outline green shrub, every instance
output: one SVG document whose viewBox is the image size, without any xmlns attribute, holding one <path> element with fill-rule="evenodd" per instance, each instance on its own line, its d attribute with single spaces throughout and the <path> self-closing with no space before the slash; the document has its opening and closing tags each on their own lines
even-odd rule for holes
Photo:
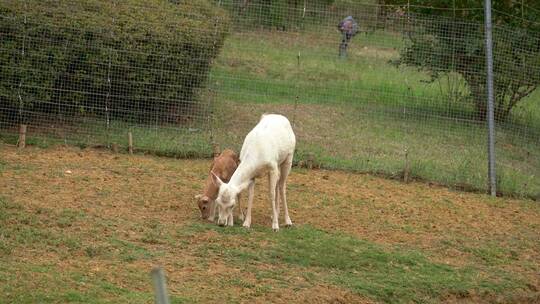
<svg viewBox="0 0 540 304">
<path fill-rule="evenodd" d="M 139 0 L 110 1 L 102 0 L 71 1 L 67 0 L 34 0 L 30 1 L 1 1 L 0 9 L 0 105 L 4 113 L 17 113 L 21 108 L 27 119 L 32 119 L 31 113 L 53 115 L 71 116 L 75 113 L 85 116 L 144 120 L 158 113 L 161 120 L 176 120 L 184 114 L 197 108 L 197 93 L 205 84 L 211 62 L 223 44 L 229 22 L 226 13 L 205 0 L 185 1 Z"/>
</svg>

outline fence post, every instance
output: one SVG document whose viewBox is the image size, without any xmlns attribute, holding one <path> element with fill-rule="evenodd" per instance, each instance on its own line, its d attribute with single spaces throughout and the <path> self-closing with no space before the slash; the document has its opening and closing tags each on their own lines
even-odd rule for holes
<svg viewBox="0 0 540 304">
<path fill-rule="evenodd" d="M 495 160 L 495 132 L 494 111 L 494 107 L 493 66 L 492 33 L 491 0 L 485 0 L 485 31 L 486 53 L 487 79 L 487 110 L 488 132 L 488 169 L 489 187 L 490 195 L 494 197 L 496 196 L 496 183 Z"/>
<path fill-rule="evenodd" d="M 26 124 L 22 124 L 20 125 L 19 134 L 19 139 L 17 145 L 17 147 L 21 149 L 25 148 L 26 140 L 27 125 Z"/>
<path fill-rule="evenodd" d="M 315 157 L 314 154 L 315 153 L 309 152 L 307 156 L 307 160 L 306 164 L 308 169 L 311 170 L 313 169 L 315 161 Z"/>
<path fill-rule="evenodd" d="M 128 150 L 129 154 L 133 154 L 133 141 L 132 132 L 128 132 Z"/>
<path fill-rule="evenodd" d="M 405 162 L 403 175 L 403 179 L 405 183 L 409 183 L 410 175 L 410 167 L 408 155 L 409 153 L 408 149 L 406 148 L 404 152 L 405 152 Z"/>
<path fill-rule="evenodd" d="M 213 156 L 214 158 L 218 157 L 221 153 L 220 146 L 218 143 L 214 143 L 213 146 Z"/>
<path fill-rule="evenodd" d="M 166 285 L 166 281 L 163 269 L 160 267 L 155 267 L 151 272 L 152 279 L 154 287 L 155 293 L 155 303 L 158 304 L 169 304 L 170 300 L 167 291 Z"/>
</svg>

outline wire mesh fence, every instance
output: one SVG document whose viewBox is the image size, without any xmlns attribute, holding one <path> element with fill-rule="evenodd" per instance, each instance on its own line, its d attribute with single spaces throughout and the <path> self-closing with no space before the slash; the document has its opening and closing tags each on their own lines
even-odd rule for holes
<svg viewBox="0 0 540 304">
<path fill-rule="evenodd" d="M 202 150 L 205 139 L 197 134 L 209 129 L 209 101 L 203 97 L 211 59 L 217 54 L 218 46 L 223 41 L 224 31 L 210 23 L 195 36 L 193 30 L 182 23 L 197 25 L 198 19 L 189 15 L 190 5 L 174 5 L 150 7 L 135 6 L 131 3 L 119 3 L 98 1 L 74 4 L 61 2 L 49 9 L 50 4 L 28 1 L 15 1 L 4 5 L 7 12 L 2 17 L 2 125 L 8 130 L 21 123 L 30 125 L 29 132 L 55 137 L 66 142 L 72 141 L 84 144 L 106 144 L 127 142 L 126 131 L 131 130 L 142 146 L 150 150 L 163 146 L 160 142 L 169 141 L 165 146 L 171 152 L 177 149 L 184 154 Z M 93 4 L 100 13 L 97 18 L 89 16 Z M 74 10 L 74 15 L 58 16 L 64 10 Z M 138 19 L 134 19 L 139 12 L 145 12 Z M 201 16 L 209 19 L 221 16 Z M 41 14 L 43 10 L 51 15 Z"/>
<path fill-rule="evenodd" d="M 2 5 L 0 27 L 0 80 L 1 136 L 12 141 L 20 123 L 28 124 L 28 137 L 35 141 L 54 140 L 82 145 L 128 145 L 127 133 L 131 131 L 136 149 L 160 154 L 187 156 L 210 156 L 213 143 L 239 150 L 244 137 L 264 112 L 283 113 L 291 120 L 298 138 L 297 162 L 301 163 L 312 154 L 320 167 L 378 173 L 396 177 L 407 175 L 461 188 L 487 190 L 487 150 L 484 23 L 457 18 L 413 13 L 403 6 L 377 5 L 368 2 L 354 5 L 346 1 L 223 1 L 185 3 L 181 1 L 150 1 L 104 2 L 96 0 L 69 6 L 69 14 L 58 15 L 62 7 L 34 1 L 18 1 Z M 536 88 L 540 82 L 540 33 L 522 28 L 497 25 L 493 29 L 496 102 L 498 188 L 505 193 L 532 196 L 540 195 L 540 93 Z M 353 31 L 341 22 L 350 15 L 357 24 Z M 405 154 L 409 165 L 405 170 Z"/>
</svg>

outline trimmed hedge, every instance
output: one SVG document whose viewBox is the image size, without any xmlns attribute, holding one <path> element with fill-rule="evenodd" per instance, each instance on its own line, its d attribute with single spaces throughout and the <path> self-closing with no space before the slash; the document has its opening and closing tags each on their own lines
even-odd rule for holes
<svg viewBox="0 0 540 304">
<path fill-rule="evenodd" d="M 32 119 L 31 113 L 49 117 L 56 113 L 71 118 L 75 113 L 86 116 L 144 120 L 157 118 L 161 121 L 177 120 L 182 114 L 195 112 L 198 92 L 205 84 L 211 63 L 222 46 L 229 27 L 229 21 L 225 12 L 205 0 L 185 1 L 144 0 L 126 0 L 120 1 L 98 0 L 73 1 L 69 0 L 36 0 L 32 1 L 1 1 L 0 7 L 0 105 L 3 113 L 17 113 L 22 109 L 27 119 Z"/>
</svg>

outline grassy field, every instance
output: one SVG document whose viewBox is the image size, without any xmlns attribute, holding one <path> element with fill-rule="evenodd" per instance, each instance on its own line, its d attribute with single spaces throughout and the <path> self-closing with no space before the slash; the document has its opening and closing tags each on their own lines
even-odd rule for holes
<svg viewBox="0 0 540 304">
<path fill-rule="evenodd" d="M 540 206 L 532 201 L 500 198 L 492 199 L 485 195 L 457 192 L 423 183 L 406 184 L 373 176 L 336 171 L 293 169 L 288 185 L 289 206 L 295 227 L 272 233 L 266 181 L 257 183 L 252 229 L 247 230 L 239 226 L 223 228 L 201 221 L 193 196 L 201 191 L 210 161 L 202 160 L 178 160 L 137 155 L 113 154 L 104 150 L 69 148 L 28 148 L 22 151 L 2 143 L 0 153 L 0 303 L 150 303 L 153 299 L 149 270 L 156 265 L 164 266 L 173 303 L 441 303 L 539 303 L 540 247 L 538 241 L 540 230 Z"/>
<path fill-rule="evenodd" d="M 298 139 L 298 147 L 295 162 L 303 161 L 310 152 L 314 154 L 320 166 L 329 169 L 342 169 L 379 174 L 398 179 L 404 174 L 406 154 L 411 177 L 460 189 L 485 192 L 487 188 L 487 137 L 485 124 L 473 120 L 473 108 L 466 98 L 467 88 L 457 75 L 452 75 L 440 82 L 429 82 L 428 75 L 413 68 L 395 66 L 389 63 L 399 57 L 397 49 L 404 45 L 400 35 L 378 31 L 357 35 L 350 46 L 348 59 L 342 60 L 336 56 L 339 37 L 335 31 L 293 33 L 270 31 L 232 33 L 227 39 L 221 54 L 214 63 L 209 80 L 209 89 L 203 93 L 202 100 L 214 104 L 215 121 L 196 121 L 183 125 L 154 126 L 114 122 L 108 127 L 102 122 L 87 121 L 69 130 L 60 125 L 48 133 L 61 140 L 55 140 L 45 137 L 38 126 L 29 126 L 29 143 L 44 147 L 54 143 L 68 143 L 83 147 L 98 144 L 127 146 L 127 131 L 133 132 L 136 149 L 140 152 L 179 157 L 210 157 L 212 150 L 212 142 L 239 150 L 244 137 L 265 111 L 285 114 L 293 123 Z M 499 194 L 538 199 L 540 195 L 540 93 L 538 90 L 514 109 L 511 122 L 498 127 L 496 136 L 498 187 Z M 17 139 L 14 133 L 0 132 L 0 138 L 14 144 Z"/>
<path fill-rule="evenodd" d="M 395 66 L 389 63 L 399 57 L 398 50 L 403 44 L 400 36 L 380 31 L 354 37 L 347 61 L 336 57 L 339 36 L 335 32 L 299 33 L 269 32 L 232 34 L 227 40 L 226 44 L 212 71 L 211 84 L 216 93 L 215 99 L 219 104 L 216 137 L 223 144 L 239 148 L 244 136 L 264 112 L 277 112 L 285 114 L 293 121 L 299 140 L 299 157 L 313 151 L 323 167 L 378 173 L 396 177 L 403 174 L 406 152 L 411 163 L 411 173 L 414 177 L 464 189 L 483 190 L 487 189 L 487 134 L 484 124 L 474 121 L 472 104 L 465 99 L 467 88 L 459 77 L 452 75 L 440 82 L 430 83 L 427 75 L 412 68 Z M 505 194 L 533 197 L 540 197 L 540 110 L 538 103 L 540 92 L 536 92 L 515 109 L 512 123 L 499 126 L 497 133 L 497 169 L 499 173 L 499 191 Z"/>
</svg>

